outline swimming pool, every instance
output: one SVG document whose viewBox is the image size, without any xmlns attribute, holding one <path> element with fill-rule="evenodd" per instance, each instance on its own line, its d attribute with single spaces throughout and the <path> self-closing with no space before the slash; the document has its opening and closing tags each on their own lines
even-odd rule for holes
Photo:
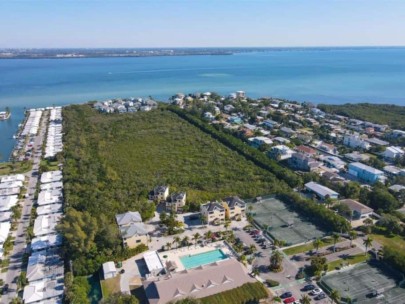
<svg viewBox="0 0 405 304">
<path fill-rule="evenodd" d="M 227 255 L 224 254 L 221 249 L 217 249 L 215 250 L 214 250 L 198 254 L 180 257 L 181 262 L 185 268 L 185 269 L 189 269 L 208 264 L 218 261 L 222 260 L 227 259 Z"/>
</svg>

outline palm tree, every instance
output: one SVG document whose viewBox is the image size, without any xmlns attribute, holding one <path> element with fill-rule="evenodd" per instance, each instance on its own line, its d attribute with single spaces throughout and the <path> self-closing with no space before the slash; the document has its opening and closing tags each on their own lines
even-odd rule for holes
<svg viewBox="0 0 405 304">
<path fill-rule="evenodd" d="M 186 236 L 182 239 L 182 244 L 185 246 L 189 246 L 190 242 L 189 244 L 189 238 L 190 237 Z"/>
<path fill-rule="evenodd" d="M 368 248 L 372 245 L 373 240 L 372 238 L 368 236 L 367 238 L 363 240 L 363 245 L 364 245 L 366 249 L 365 251 L 365 255 L 367 255 Z"/>
<path fill-rule="evenodd" d="M 177 250 L 179 246 L 181 241 L 180 237 L 177 236 L 173 238 L 173 243 L 176 243 L 176 248 Z"/>
<path fill-rule="evenodd" d="M 302 295 L 300 300 L 301 304 L 310 304 L 311 302 L 311 301 L 310 297 L 306 294 L 305 294 L 303 295 Z"/>
<path fill-rule="evenodd" d="M 252 275 L 255 276 L 259 275 L 260 273 L 260 271 L 258 267 L 254 267 L 252 270 Z"/>
<path fill-rule="evenodd" d="M 226 221 L 225 220 L 224 227 L 227 232 L 230 225 L 230 221 Z"/>
<path fill-rule="evenodd" d="M 173 245 L 169 242 L 167 242 L 166 245 L 167 250 L 170 250 L 172 246 Z"/>
<path fill-rule="evenodd" d="M 208 230 L 205 234 L 205 238 L 210 240 L 211 242 L 213 234 L 211 230 Z"/>
<path fill-rule="evenodd" d="M 336 233 L 335 232 L 332 236 L 333 241 L 334 245 L 333 250 L 335 253 L 336 249 L 336 244 L 339 239 L 339 235 Z"/>
<path fill-rule="evenodd" d="M 314 243 L 312 243 L 315 249 L 316 249 L 316 253 L 318 253 L 319 249 L 319 247 L 321 247 L 323 243 L 321 239 L 320 238 L 316 238 L 313 242 Z"/>
<path fill-rule="evenodd" d="M 366 228 L 366 232 L 368 235 L 371 231 L 371 228 L 374 223 L 372 219 L 368 218 L 363 221 L 363 222 L 367 229 Z"/>
<path fill-rule="evenodd" d="M 350 246 L 352 246 L 352 243 L 355 238 L 356 240 L 357 234 L 354 230 L 350 230 L 348 234 L 349 234 L 350 242 Z"/>
<path fill-rule="evenodd" d="M 283 260 L 284 256 L 277 250 L 274 250 L 270 258 L 270 263 L 271 269 L 277 270 L 281 268 L 281 264 Z"/>
<path fill-rule="evenodd" d="M 331 303 L 336 302 L 334 303 L 339 303 L 341 298 L 339 291 L 335 290 L 332 290 L 330 294 L 331 302 Z"/>
<path fill-rule="evenodd" d="M 245 264 L 246 262 L 246 256 L 245 255 L 241 255 L 240 258 L 239 257 L 241 263 Z"/>
<path fill-rule="evenodd" d="M 249 252 L 252 254 L 257 251 L 257 249 L 255 245 L 253 244 L 252 243 L 249 247 Z"/>
<path fill-rule="evenodd" d="M 195 233 L 193 236 L 193 239 L 195 243 L 195 247 L 197 247 L 197 243 L 200 238 L 200 234 L 199 233 Z"/>
</svg>

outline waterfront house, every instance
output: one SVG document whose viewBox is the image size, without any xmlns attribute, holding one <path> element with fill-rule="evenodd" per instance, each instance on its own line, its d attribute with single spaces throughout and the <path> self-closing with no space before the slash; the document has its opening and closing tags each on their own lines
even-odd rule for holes
<svg viewBox="0 0 405 304">
<path fill-rule="evenodd" d="M 218 224 L 224 221 L 225 221 L 225 209 L 221 203 L 214 201 L 213 202 L 209 202 L 200 206 L 200 211 L 202 216 L 208 224 Z"/>
<path fill-rule="evenodd" d="M 353 162 L 355 163 L 350 163 L 348 169 L 349 174 L 365 182 L 374 183 L 378 181 L 382 181 L 384 178 L 384 172 L 359 162 Z"/>
<path fill-rule="evenodd" d="M 310 182 L 305 184 L 305 188 L 306 190 L 315 194 L 322 200 L 329 198 L 332 199 L 338 199 L 339 195 L 338 193 L 329 188 L 319 184 L 315 182 Z"/>
</svg>

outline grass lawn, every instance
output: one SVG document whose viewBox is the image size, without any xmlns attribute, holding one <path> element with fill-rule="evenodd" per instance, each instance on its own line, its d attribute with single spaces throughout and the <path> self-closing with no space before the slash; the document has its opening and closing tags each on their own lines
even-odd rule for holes
<svg viewBox="0 0 405 304">
<path fill-rule="evenodd" d="M 263 284 L 259 282 L 254 283 L 247 283 L 237 288 L 233 289 L 217 294 L 207 297 L 200 299 L 202 304 L 235 304 L 254 303 L 260 299 L 268 298 L 268 293 L 266 289 Z"/>
<path fill-rule="evenodd" d="M 311 241 L 310 243 L 293 247 L 283 250 L 284 253 L 288 255 L 294 255 L 296 254 L 306 252 L 315 249 Z M 333 241 L 331 238 L 327 237 L 328 238 L 323 238 L 322 240 L 323 244 L 318 248 L 321 248 L 333 245 Z M 340 240 L 338 242 L 342 240 L 340 238 Z"/>
<path fill-rule="evenodd" d="M 59 170 L 58 163 L 57 161 L 41 160 L 40 165 L 40 166 L 43 170 L 44 171 L 52 171 Z"/>
<path fill-rule="evenodd" d="M 371 238 L 384 246 L 387 246 L 394 249 L 395 250 L 401 252 L 405 252 L 405 239 L 402 237 L 397 235 L 393 236 L 388 236 L 380 234 L 370 234 Z"/>
<path fill-rule="evenodd" d="M 21 162 L 14 162 L 16 163 L 8 162 L 4 162 L 0 163 L 0 175 L 18 174 L 28 172 L 32 167 L 32 162 L 30 161 L 25 161 Z"/>
<path fill-rule="evenodd" d="M 342 259 L 341 259 L 328 263 L 328 271 L 336 270 L 337 267 L 341 267 L 343 263 L 343 265 L 352 265 L 366 261 L 368 259 L 368 255 L 366 255 L 363 253 L 355 255 L 351 255 Z"/>
<path fill-rule="evenodd" d="M 103 298 L 107 298 L 109 295 L 120 292 L 120 275 L 117 275 L 116 277 L 105 280 L 100 280 Z"/>
</svg>

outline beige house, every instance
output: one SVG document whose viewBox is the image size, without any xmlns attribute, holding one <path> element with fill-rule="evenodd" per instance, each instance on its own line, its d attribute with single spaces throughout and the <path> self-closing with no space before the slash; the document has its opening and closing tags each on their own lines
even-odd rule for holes
<svg viewBox="0 0 405 304">
<path fill-rule="evenodd" d="M 166 201 L 169 195 L 169 186 L 166 186 L 162 185 L 164 186 L 159 186 L 155 187 L 153 191 L 150 193 L 149 198 L 151 200 L 158 202 L 158 203 Z"/>
<path fill-rule="evenodd" d="M 238 197 L 236 196 L 231 196 L 233 197 L 228 197 L 223 200 L 223 207 L 225 208 L 225 212 L 226 218 L 232 220 L 241 219 L 245 214 L 246 207 L 246 203 Z"/>
<path fill-rule="evenodd" d="M 218 224 L 224 221 L 225 221 L 225 209 L 221 203 L 214 201 L 216 202 L 209 202 L 200 206 L 200 210 L 201 214 L 206 220 L 207 224 Z"/>
<path fill-rule="evenodd" d="M 176 193 L 172 194 L 168 200 L 166 202 L 166 210 L 169 212 L 182 212 L 182 210 L 186 203 L 186 193 L 184 192 L 180 192 L 182 193 Z"/>
<path fill-rule="evenodd" d="M 147 245 L 149 239 L 147 230 L 145 225 L 142 221 L 141 215 L 137 212 L 128 212 L 116 215 L 116 220 L 120 231 L 124 246 L 131 248 L 137 247 L 138 245 L 143 244 Z"/>
</svg>

